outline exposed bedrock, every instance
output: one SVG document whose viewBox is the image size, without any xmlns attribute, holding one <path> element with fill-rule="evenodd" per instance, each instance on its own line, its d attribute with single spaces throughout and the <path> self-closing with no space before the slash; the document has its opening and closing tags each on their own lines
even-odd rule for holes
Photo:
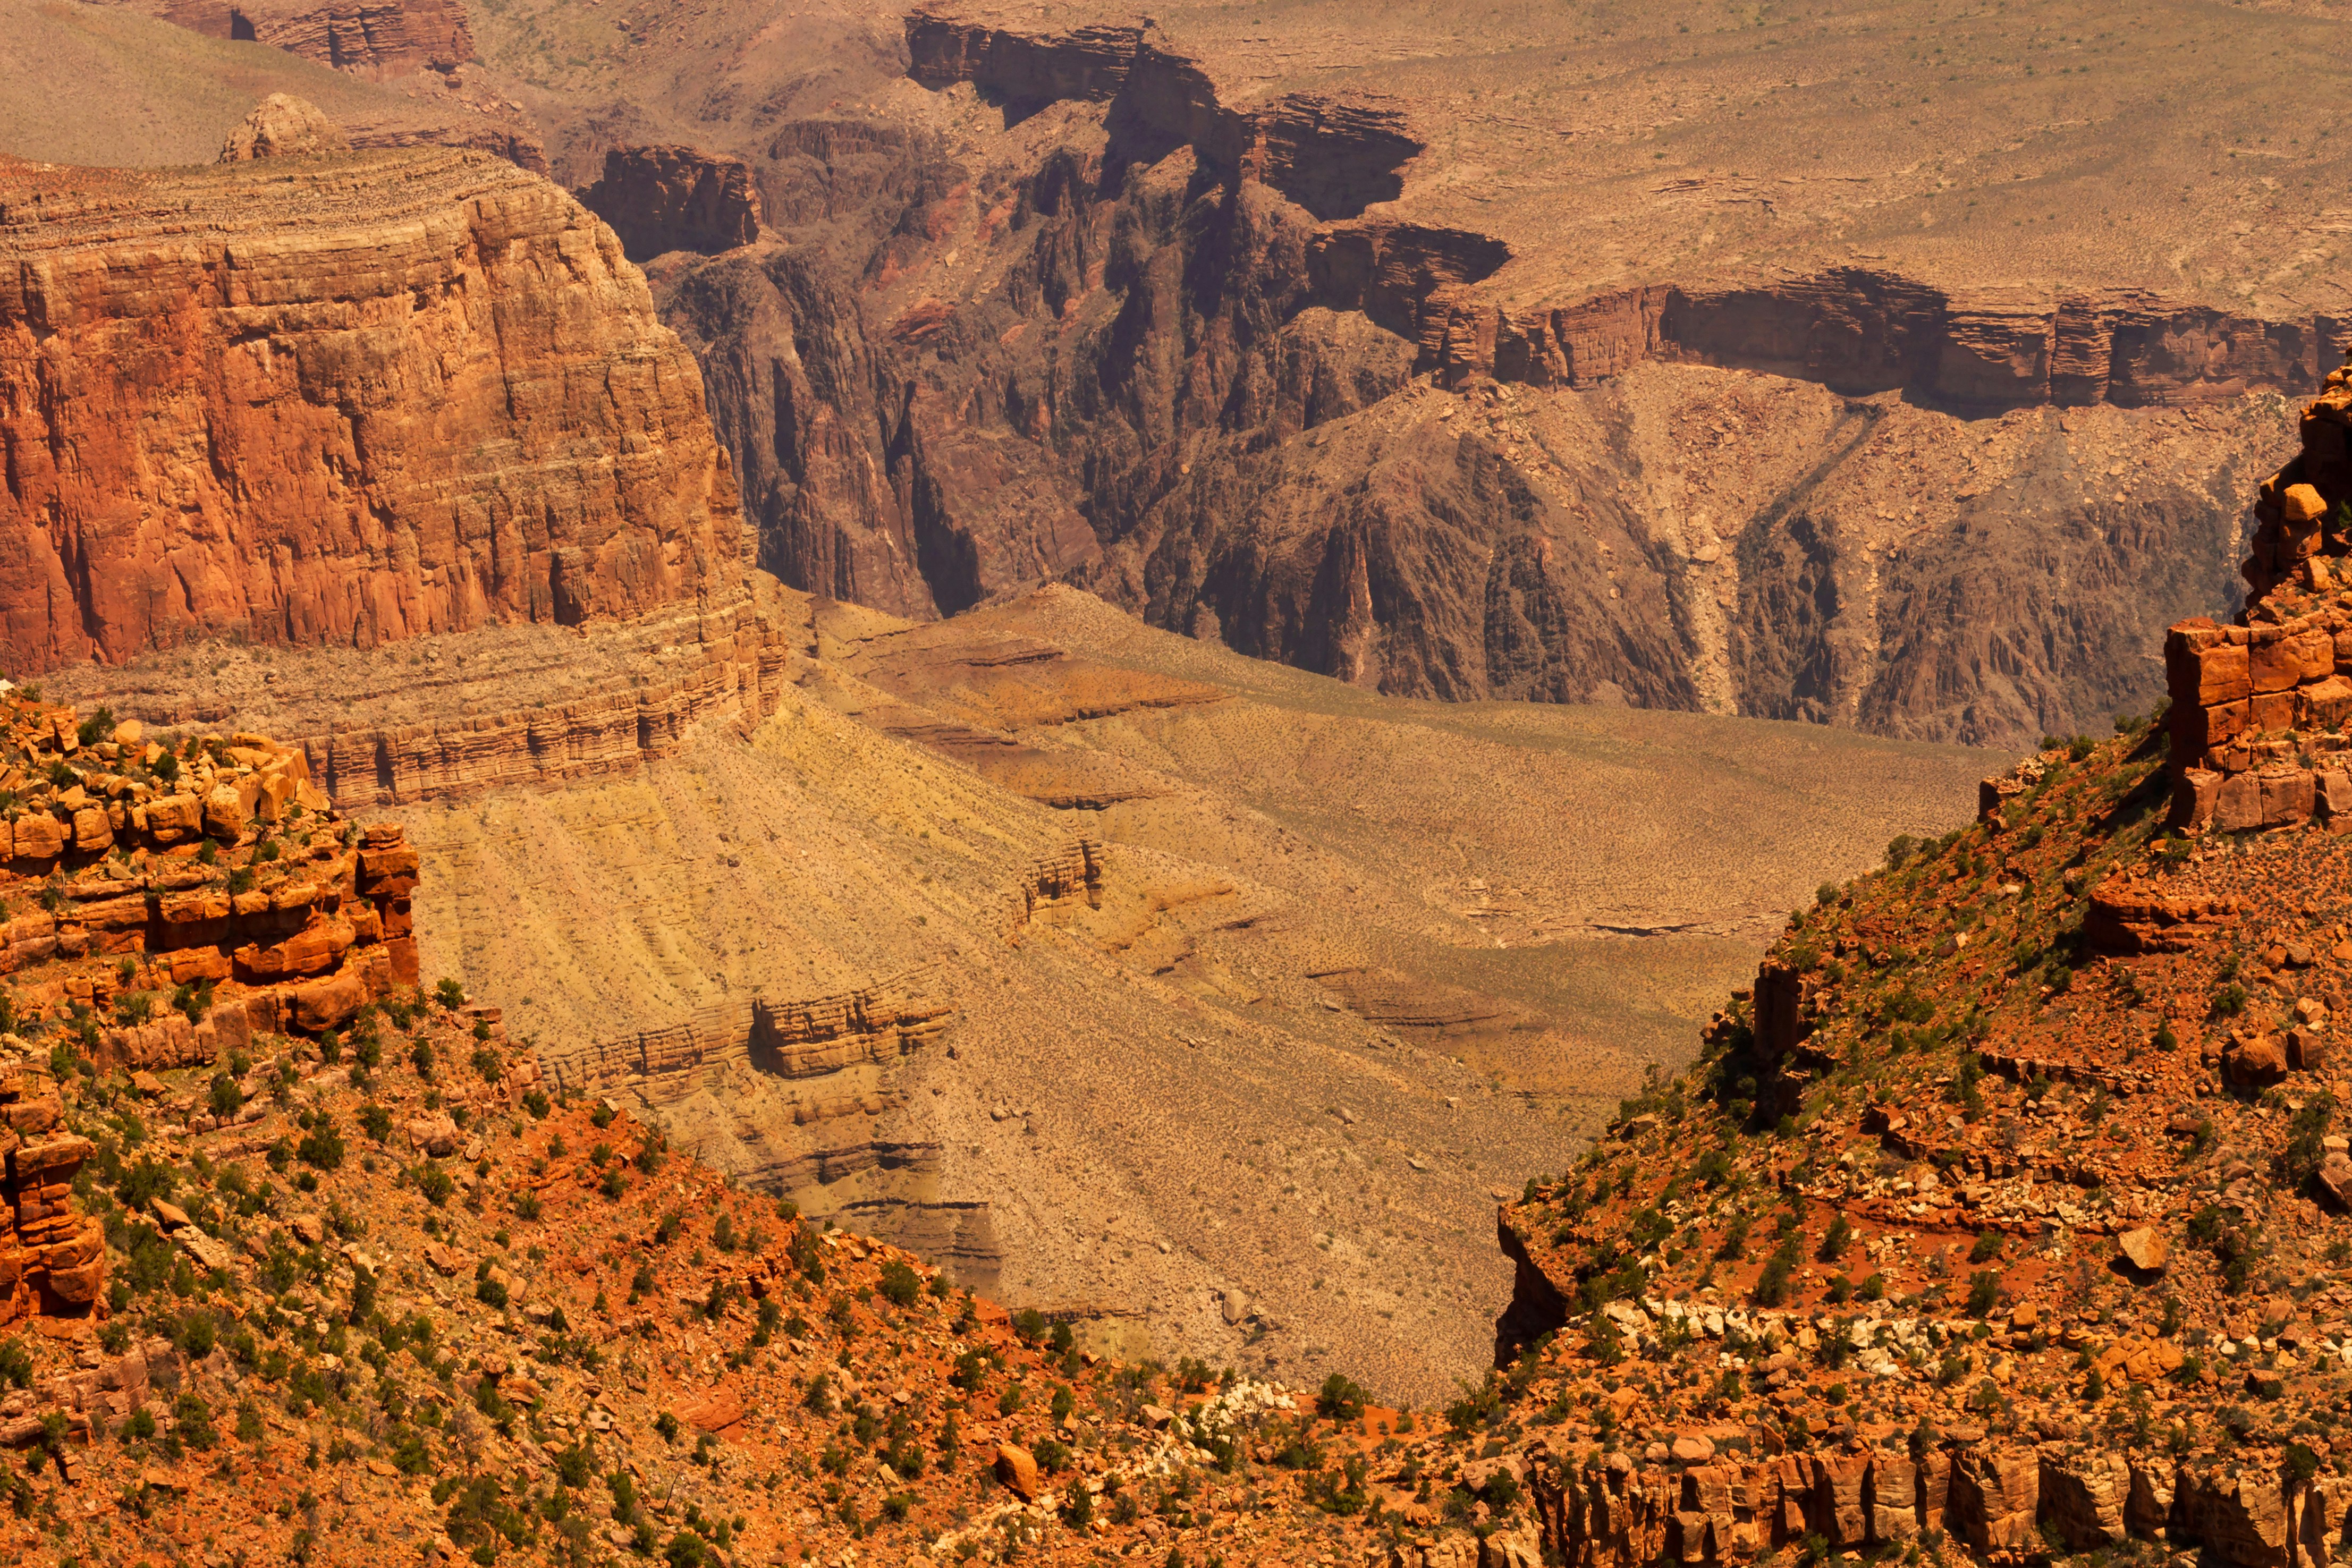
<svg viewBox="0 0 2352 1568">
<path fill-rule="evenodd" d="M 167 20 L 208 37 L 257 41 L 341 70 L 380 80 L 426 69 L 447 71 L 476 57 L 474 40 L 460 0 L 327 0 L 314 5 L 299 0 L 163 0 L 155 11 Z"/>
<path fill-rule="evenodd" d="M 2033 405 L 2151 407 L 2223 398 L 2253 389 L 2308 392 L 2342 359 L 2352 328 L 2332 316 L 2269 321 L 2141 291 L 1984 290 L 1955 295 L 1886 272 L 1843 268 L 1767 287 L 1704 289 L 1667 284 L 1607 294 L 1559 308 L 1514 311 L 1465 298 L 1446 304 L 1422 334 L 1423 367 L 1454 383 L 1480 377 L 1546 386 L 1587 386 L 1651 358 L 1750 369 L 1815 382 L 1856 396 L 1894 391 L 1958 411 L 1978 413 Z"/>
<path fill-rule="evenodd" d="M 761 201 L 747 163 L 686 146 L 636 146 L 608 149 L 601 180 L 580 194 L 583 204 L 613 227 L 632 260 L 644 261 L 666 252 L 683 250 L 715 255 L 755 241 L 761 229 Z"/>
<path fill-rule="evenodd" d="M 0 435 L 8 490 L 0 506 L 0 650 L 13 672 L 96 659 L 109 663 L 205 636 L 348 647 L 512 621 L 572 624 L 740 595 L 740 527 L 730 465 L 710 434 L 699 376 L 609 229 L 554 185 L 478 153 L 438 150 L 267 159 L 158 173 L 0 164 Z"/>
</svg>

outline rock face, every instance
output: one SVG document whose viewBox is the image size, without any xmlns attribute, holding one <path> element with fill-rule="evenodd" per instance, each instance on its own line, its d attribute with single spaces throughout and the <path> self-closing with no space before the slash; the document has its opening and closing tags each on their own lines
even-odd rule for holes
<svg viewBox="0 0 2352 1568">
<path fill-rule="evenodd" d="M 165 0 L 157 9 L 165 19 L 208 37 L 256 41 L 325 65 L 379 81 L 429 69 L 446 72 L 476 57 L 471 32 L 459 0 L 328 0 L 323 4 L 305 4 L 303 0 Z"/>
<path fill-rule="evenodd" d="M 397 825 L 360 828 L 338 821 L 310 777 L 304 754 L 251 735 L 149 738 L 138 725 L 31 704 L 13 694 L 0 708 L 0 742 L 17 761 L 5 775 L 19 814 L 5 825 L 0 898 L 14 914 L 0 929 L 0 993 L 10 1029 L 57 1028 L 97 1071 L 143 1074 L 223 1061 L 272 1034 L 341 1029 L 363 1008 L 419 979 L 410 904 L 420 862 Z M 61 1100 L 46 1080 L 21 1074 L 1 1082 L 0 1326 L 28 1312 L 84 1317 L 100 1301 L 107 1270 L 105 1228 L 69 1202 L 74 1174 L 96 1147 L 63 1125 Z"/>
<path fill-rule="evenodd" d="M 1169 47 L 1155 26 L 1083 27 L 1066 35 L 1026 35 L 919 12 L 905 22 L 911 78 L 931 89 L 969 81 L 988 93 L 1028 106 L 1066 99 L 1110 102 L 1125 155 L 1148 162 L 1184 146 L 1225 173 L 1262 181 L 1320 218 L 1351 216 L 1402 192 L 1401 167 L 1424 145 L 1408 131 L 1402 107 L 1381 100 L 1291 93 L 1251 111 L 1225 108 L 1202 66 Z"/>
<path fill-rule="evenodd" d="M 712 255 L 752 243 L 761 232 L 760 197 L 747 163 L 682 146 L 637 146 L 609 149 L 601 180 L 580 194 L 583 202 L 613 227 L 631 260 L 643 261 L 668 251 L 686 250 Z"/>
<path fill-rule="evenodd" d="M 2252 552 L 2242 567 L 2251 602 L 2235 625 L 2199 616 L 2172 626 L 2165 644 L 2175 826 L 2237 830 L 2322 820 L 2336 832 L 2352 829 L 2352 739 L 2338 731 L 2352 715 L 2352 608 L 2342 594 L 2352 534 L 2352 363 L 2329 374 L 2318 397 L 2302 411 L 2302 451 L 2262 486 L 2255 506 Z"/>
<path fill-rule="evenodd" d="M 2330 317 L 2271 322 L 2130 290 L 2020 299 L 2009 294 L 1956 295 L 1885 272 L 1850 267 L 1769 287 L 1710 289 L 1659 285 L 1536 310 L 1512 310 L 1463 298 L 1433 310 L 1421 336 L 1422 366 L 1456 383 L 1482 377 L 1536 385 L 1587 386 L 1652 359 L 1694 361 L 1788 375 L 1857 396 L 1893 391 L 1974 412 L 2031 405 L 2148 407 L 2226 397 L 2252 387 L 2301 391 L 2314 386 L 2346 348 L 2346 329 Z"/>
<path fill-rule="evenodd" d="M 90 1140 L 70 1134 L 61 1125 L 62 1103 L 47 1082 L 20 1075 L 0 1082 L 0 1198 L 6 1206 L 0 1209 L 0 1327 L 34 1312 L 55 1316 L 86 1316 L 102 1291 L 105 1274 L 104 1227 L 77 1211 L 70 1186 L 77 1171 L 96 1151 Z"/>
<path fill-rule="evenodd" d="M 1285 98 L 1230 109 L 1201 67 L 1148 26 L 1038 35 L 926 14 L 907 24 L 911 77 L 1033 119 L 1051 102 L 1064 127 L 994 149 L 882 124 L 800 120 L 746 154 L 768 223 L 784 241 L 665 273 L 658 304 L 701 362 L 716 425 L 738 463 L 761 564 L 795 586 L 910 616 L 950 614 L 1037 579 L 1073 580 L 1167 628 L 1400 695 L 1631 703 L 1857 726 L 1911 737 L 2005 745 L 2092 727 L 2158 695 L 2141 647 L 2180 614 L 2227 610 L 2235 531 L 2279 417 L 2261 389 L 2315 385 L 2337 329 L 2324 319 L 2270 323 L 2121 289 L 2019 295 L 1938 288 L 1855 267 L 1742 288 L 1658 285 L 1554 304 L 1529 302 L 1528 266 L 1499 235 L 1367 208 L 1402 183 L 1416 136 L 1391 104 Z"/>
<path fill-rule="evenodd" d="M 15 670 L 127 655 L 203 635 L 358 646 L 502 621 L 578 622 L 735 594 L 740 531 L 730 467 L 711 436 L 691 359 L 654 319 L 643 283 L 607 229 L 561 191 L 487 155 L 441 151 L 362 154 L 287 175 L 266 162 L 158 174 L 0 165 L 0 439 L 10 456 L 0 647 Z"/>
<path fill-rule="evenodd" d="M 349 152 L 352 146 L 344 132 L 314 106 L 290 95 L 275 92 L 268 97 L 230 134 L 218 162 L 231 163 L 264 158 L 321 155 Z"/>
<path fill-rule="evenodd" d="M 746 734 L 777 708 L 791 646 L 776 629 L 746 613 L 723 629 L 706 625 L 693 651 L 702 656 L 688 668 L 656 679 L 639 674 L 560 700 L 384 728 L 340 727 L 298 738 L 314 773 L 339 805 L 348 810 L 387 808 L 457 799 L 499 789 L 554 787 L 567 781 L 627 774 L 678 750 L 692 729 L 706 724 L 726 725 Z"/>
<path fill-rule="evenodd" d="M 339 1028 L 363 1006 L 418 979 L 410 902 L 420 862 L 397 824 L 358 829 L 336 820 L 301 751 L 251 734 L 148 739 L 134 723 L 108 729 L 110 718 L 14 702 L 5 715 L 7 728 L 29 765 L 11 771 L 22 812 L 8 825 L 0 890 L 16 914 L 1 927 L 0 970 L 12 1019 L 73 1018 L 83 1052 L 102 1067 L 134 1071 L 204 1063 L 268 1033 Z"/>
</svg>

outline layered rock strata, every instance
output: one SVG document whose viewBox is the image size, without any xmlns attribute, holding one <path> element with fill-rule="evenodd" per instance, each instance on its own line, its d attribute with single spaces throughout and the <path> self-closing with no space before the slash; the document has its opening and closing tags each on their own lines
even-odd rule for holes
<svg viewBox="0 0 2352 1568">
<path fill-rule="evenodd" d="M 110 662 L 202 636 L 359 646 L 510 620 L 571 624 L 738 595 L 739 522 L 729 462 L 711 436 L 691 358 L 654 318 L 648 295 L 609 230 L 562 191 L 481 153 L 415 152 L 268 161 L 160 173 L 0 165 L 0 441 L 9 456 L 0 652 L 19 671 L 93 658 Z"/>
<path fill-rule="evenodd" d="M 2342 731 L 2352 712 L 2352 601 L 2343 563 L 2352 543 L 2352 366 L 2334 371 L 2302 415 L 2302 451 L 2263 485 L 2256 505 L 2252 552 L 2243 567 L 2250 603 L 2235 625 L 2196 617 L 2172 626 L 2165 643 L 2174 823 L 2184 829 L 2244 830 L 2320 819 L 2341 831 L 2352 825 L 2352 739 Z"/>
<path fill-rule="evenodd" d="M 93 1143 L 63 1128 L 61 1100 L 47 1081 L 22 1074 L 0 1082 L 0 1161 L 5 1161 L 5 1180 L 0 1186 L 0 1327 L 34 1313 L 58 1316 L 86 1315 L 100 1300 L 106 1273 L 104 1228 L 79 1212 L 71 1190 L 76 1172 L 96 1152 Z"/>
<path fill-rule="evenodd" d="M 761 232 L 760 195 L 748 163 L 683 146 L 635 146 L 608 149 L 601 179 L 581 193 L 582 202 L 613 227 L 630 258 L 641 262 L 667 252 L 682 250 L 714 254 L 753 243 Z"/>
<path fill-rule="evenodd" d="M 1716 1451 L 1713 1439 L 1689 1439 L 1690 1459 L 1672 1466 L 1645 1465 L 1619 1451 L 1603 1461 L 1529 1472 L 1544 1542 L 1573 1568 L 1637 1568 L 1662 1562 L 1698 1565 L 1753 1560 L 1816 1540 L 1836 1552 L 1906 1551 L 1934 1531 L 1947 1535 L 1980 1561 L 2010 1561 L 2060 1542 L 2070 1552 L 2114 1551 L 2148 1541 L 2201 1544 L 2230 1568 L 2274 1568 L 2326 1560 L 2352 1537 L 2352 1480 L 2338 1475 L 2304 1481 L 2072 1442 L 2019 1443 L 1973 1438 L 1924 1450 L 1824 1448 L 1770 1456 Z"/>
<path fill-rule="evenodd" d="M 1201 64 L 1170 47 L 1155 26 L 1085 27 L 1066 36 L 1030 35 L 919 12 L 905 21 L 910 78 L 935 89 L 963 81 L 1015 103 L 1035 105 L 1066 99 L 1107 102 L 1134 156 L 1146 162 L 1186 146 L 1223 172 L 1268 184 L 1319 218 L 1351 217 L 1402 191 L 1401 170 L 1424 145 L 1409 129 L 1401 104 L 1295 92 L 1252 110 L 1227 108 Z"/>
<path fill-rule="evenodd" d="M 919 1049 L 945 1032 L 953 1004 L 925 994 L 924 972 L 917 970 L 841 993 L 792 1000 L 754 997 L 739 1008 L 711 1008 L 677 1024 L 541 1051 L 540 1061 L 557 1085 L 593 1092 L 627 1087 L 656 1104 L 691 1093 L 698 1073 L 740 1063 L 782 1079 L 821 1078 L 856 1063 L 884 1061 Z"/>
<path fill-rule="evenodd" d="M 1842 268 L 1780 284 L 1725 287 L 1659 284 L 1556 307 L 1516 309 L 1480 300 L 1433 277 L 1412 311 L 1420 367 L 1453 385 L 1485 379 L 1538 386 L 1588 387 L 1651 359 L 1706 363 L 1814 381 L 1853 396 L 1895 392 L 1973 413 L 2033 405 L 2151 407 L 2231 397 L 2251 389 L 2311 390 L 2346 349 L 2352 327 L 2330 315 L 2272 321 L 2132 289 L 2037 296 L 2012 291 L 1952 292 L 1881 270 Z"/>
<path fill-rule="evenodd" d="M 828 120 L 787 126 L 747 158 L 782 244 L 663 269 L 661 304 L 701 361 L 721 437 L 739 459 L 761 564 L 797 586 L 913 617 L 954 613 L 1036 579 L 1078 582 L 1163 627 L 1397 695 L 1693 707 L 2009 747 L 2094 726 L 2154 700 L 2155 669 L 2134 653 L 2153 626 L 2231 603 L 2231 536 L 2277 411 L 2265 392 L 2311 387 L 2342 336 L 2332 317 L 2274 320 L 2127 288 L 2004 290 L 1926 284 L 1880 266 L 1790 273 L 1757 284 L 1660 283 L 1552 304 L 1547 260 L 1496 232 L 1302 193 L 1254 152 L 1270 109 L 1253 105 L 1246 138 L 1211 102 L 1204 68 L 1148 27 L 1036 34 L 928 15 L 908 24 L 912 78 L 941 91 L 940 122 L 958 125 L 974 89 L 1016 121 L 1001 139 Z"/>
<path fill-rule="evenodd" d="M 305 4 L 303 0 L 161 0 L 156 12 L 168 21 L 211 37 L 255 41 L 375 81 L 427 70 L 448 72 L 476 57 L 474 40 L 460 0 L 328 0 L 323 4 Z"/>
<path fill-rule="evenodd" d="M 204 1063 L 247 1046 L 257 1034 L 331 1030 L 419 976 L 409 899 L 419 862 L 396 824 L 361 829 L 338 818 L 311 780 L 305 754 L 254 735 L 147 737 L 135 722 L 110 728 L 103 714 L 83 725 L 71 709 L 45 709 L 17 700 L 7 708 L 12 854 L 0 876 L 0 896 L 11 910 L 0 960 L 10 1019 L 61 1021 L 98 1065 L 132 1071 Z"/>
<path fill-rule="evenodd" d="M 747 619 L 738 635 L 701 646 L 698 664 L 667 679 L 637 677 L 558 701 L 487 714 L 387 727 L 339 729 L 298 739 L 323 789 L 344 810 L 383 808 L 458 798 L 491 789 L 558 786 L 565 781 L 625 775 L 677 751 L 697 727 L 716 723 L 747 733 L 777 709 L 793 649 L 782 632 Z"/>
</svg>

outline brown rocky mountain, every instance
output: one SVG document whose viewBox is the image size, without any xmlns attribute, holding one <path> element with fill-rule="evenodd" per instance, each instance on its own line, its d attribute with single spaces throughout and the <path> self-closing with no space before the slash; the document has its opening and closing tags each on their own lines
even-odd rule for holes
<svg viewBox="0 0 2352 1568">
<path fill-rule="evenodd" d="M 1856 6 L 1736 30 L 1703 8 L 1577 19 L 1508 6 L 1470 29 L 1442 16 L 1307 5 L 1246 25 L 1213 8 L 1160 8 L 1157 26 L 1085 5 L 897 13 L 844 4 L 745 27 L 723 8 L 598 33 L 544 7 L 504 11 L 480 47 L 540 116 L 560 175 L 585 186 L 611 150 L 683 143 L 747 163 L 774 241 L 652 268 L 664 314 L 695 347 L 769 567 L 793 583 L 907 614 L 949 613 L 1040 577 L 1078 580 L 1166 627 L 1395 693 L 1615 700 L 1853 723 L 1899 733 L 2011 743 L 2154 700 L 2157 667 L 2138 653 L 2179 613 L 2228 610 L 2256 469 L 2289 438 L 2279 393 L 2315 386 L 2338 337 L 2325 225 L 2289 245 L 2269 214 L 2284 180 L 2325 177 L 2326 139 L 2238 142 L 2232 69 L 2190 67 L 2206 23 L 2195 6 L 2159 7 L 2147 27 L 2097 37 L 2040 8 L 1970 19 L 1966 34 L 1921 47 L 1909 19 Z M 2320 21 L 2271 13 L 2250 24 L 2281 50 L 2309 52 Z M 823 40 L 825 72 L 789 68 Z M 2116 186 L 2113 146 L 2137 150 Z"/>
</svg>

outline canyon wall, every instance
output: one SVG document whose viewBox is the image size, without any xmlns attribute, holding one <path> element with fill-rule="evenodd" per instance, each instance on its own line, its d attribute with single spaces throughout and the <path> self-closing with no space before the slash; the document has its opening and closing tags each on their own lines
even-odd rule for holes
<svg viewBox="0 0 2352 1568">
<path fill-rule="evenodd" d="M 999 102 L 1024 139 L 950 152 L 921 131 L 824 120 L 780 126 L 752 172 L 781 240 L 665 274 L 658 305 L 700 360 L 720 438 L 737 456 L 761 564 L 797 586 L 909 615 L 950 614 L 1037 579 L 1076 581 L 1168 628 L 1402 695 L 1637 703 L 1857 725 L 1921 737 L 2014 745 L 2153 701 L 2160 675 L 2133 651 L 2169 619 L 2232 606 L 2242 517 L 2284 415 L 2276 395 L 2316 384 L 2346 335 L 2331 317 L 2277 322 L 2132 291 L 1945 290 L 1859 267 L 1749 287 L 1656 284 L 1538 309 L 1495 302 L 1538 291 L 1503 239 L 1303 191 L 1277 168 L 1290 115 L 1314 123 L 1312 163 L 1344 183 L 1370 131 L 1290 98 L 1228 111 L 1201 69 L 1149 26 L 1036 36 L 925 15 L 907 25 L 912 78 Z M 1027 130 L 1053 104 L 1059 129 Z"/>
<path fill-rule="evenodd" d="M 761 228 L 760 199 L 746 162 L 681 146 L 637 146 L 608 149 L 601 180 L 580 194 L 583 204 L 613 227 L 631 260 L 643 261 L 668 251 L 686 250 L 713 254 L 752 243 Z"/>
<path fill-rule="evenodd" d="M 739 594 L 740 526 L 730 465 L 711 434 L 692 360 L 655 317 L 644 285 L 609 230 L 562 191 L 480 153 L 439 150 L 246 163 L 160 174 L 0 164 L 0 434 L 8 480 L 0 653 L 14 672 L 131 655 L 205 636 L 359 646 L 511 620 L 575 624 Z"/>
<path fill-rule="evenodd" d="M 746 617 L 734 636 L 705 644 L 688 668 L 663 678 L 637 677 L 561 693 L 562 699 L 404 725 L 341 727 L 299 737 L 314 774 L 339 805 L 349 810 L 387 808 L 463 799 L 491 790 L 555 787 L 571 781 L 627 775 L 677 752 L 704 726 L 728 727 L 743 736 L 777 710 L 793 646 L 776 628 Z"/>
<path fill-rule="evenodd" d="M 157 11 L 164 19 L 208 37 L 257 42 L 377 81 L 427 69 L 446 72 L 477 57 L 461 0 L 328 0 L 323 4 L 304 4 L 304 0 L 163 0 Z"/>
<path fill-rule="evenodd" d="M 1408 128 L 1402 105 L 1378 99 L 1295 93 L 1247 110 L 1227 108 L 1201 64 L 1171 48 L 1155 26 L 1083 27 L 1066 35 L 1034 37 L 919 12 L 905 22 L 910 78 L 935 89 L 964 82 L 1019 107 L 1072 99 L 1107 102 L 1125 155 L 1149 163 L 1182 146 L 1231 176 L 1264 182 L 1321 219 L 1354 216 L 1372 204 L 1394 199 L 1402 191 L 1402 167 L 1424 147 Z"/>
<path fill-rule="evenodd" d="M 2086 293 L 1987 290 L 1953 294 L 1883 271 L 1847 267 L 1773 286 L 1712 289 L 1665 284 L 1602 295 L 1567 307 L 1516 312 L 1461 298 L 1419 305 L 1421 366 L 1453 385 L 1486 378 L 1538 386 L 1587 387 L 1652 358 L 1721 365 L 1813 381 L 1854 397 L 1894 392 L 1969 413 L 2032 405 L 2153 407 L 2233 396 L 2256 388 L 2307 392 L 2344 357 L 2352 325 L 2323 313 L 2300 320 L 2265 320 L 2137 290 Z"/>
</svg>

